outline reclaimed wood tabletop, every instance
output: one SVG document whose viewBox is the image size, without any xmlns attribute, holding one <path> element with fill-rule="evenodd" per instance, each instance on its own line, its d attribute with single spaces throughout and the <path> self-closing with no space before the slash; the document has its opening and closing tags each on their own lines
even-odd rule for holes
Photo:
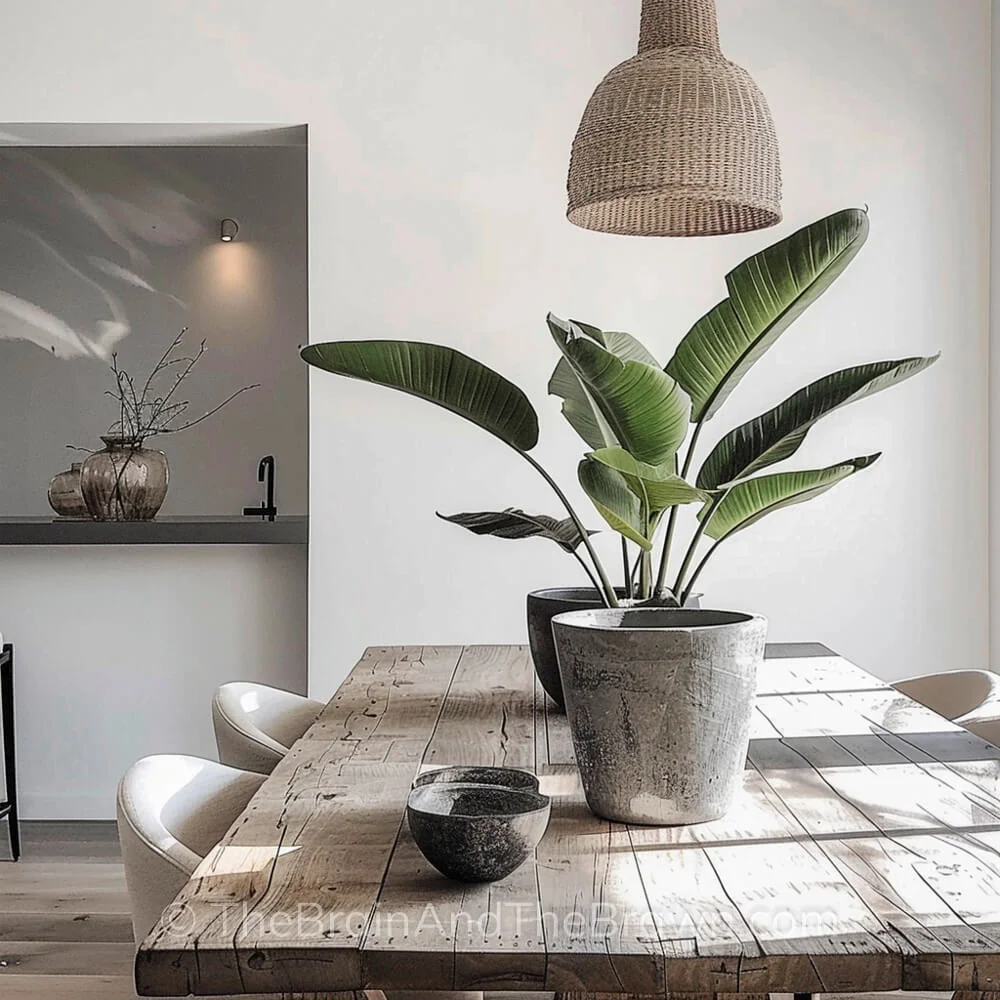
<svg viewBox="0 0 1000 1000">
<path fill-rule="evenodd" d="M 586 808 L 567 723 L 538 686 L 526 646 L 369 648 L 313 725 L 275 770 L 138 949 L 135 976 L 139 994 L 155 996 L 384 990 L 480 990 L 642 995 L 917 990 L 1000 990 L 1000 750 L 907 698 L 867 672 L 816 644 L 770 646 L 762 667 L 744 789 L 730 813 L 719 821 L 683 827 L 626 826 L 599 819 Z M 495 885 L 465 885 L 444 879 L 422 858 L 407 829 L 404 803 L 419 771 L 454 764 L 505 765 L 536 771 L 553 805 L 550 825 L 532 860 Z"/>
</svg>

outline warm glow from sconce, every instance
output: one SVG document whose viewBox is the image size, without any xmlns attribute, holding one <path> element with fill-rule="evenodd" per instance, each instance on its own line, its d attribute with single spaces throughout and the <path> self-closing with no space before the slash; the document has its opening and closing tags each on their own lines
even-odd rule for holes
<svg viewBox="0 0 1000 1000">
<path fill-rule="evenodd" d="M 191 292 L 193 302 L 213 303 L 213 308 L 225 308 L 229 320 L 253 315 L 255 311 L 264 308 L 273 287 L 265 255 L 251 240 L 238 239 L 234 241 L 212 243 L 204 247 L 197 260 Z"/>
<path fill-rule="evenodd" d="M 235 238 L 239 231 L 239 225 L 234 219 L 226 218 L 221 221 L 220 228 L 220 237 L 223 242 L 232 242 Z"/>
</svg>

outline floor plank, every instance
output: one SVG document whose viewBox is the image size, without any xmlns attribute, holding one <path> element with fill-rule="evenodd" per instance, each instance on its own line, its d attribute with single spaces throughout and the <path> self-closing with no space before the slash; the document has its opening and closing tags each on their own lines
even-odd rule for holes
<svg viewBox="0 0 1000 1000">
<path fill-rule="evenodd" d="M 4 979 L 2 987 L 3 1000 L 136 1000 L 137 996 L 130 975 L 115 976 L 43 975 L 18 975 Z"/>
<path fill-rule="evenodd" d="M 128 914 L 130 910 L 122 865 L 118 862 L 55 862 L 23 861 L 0 866 L 0 912 L 8 915 L 20 913 Z"/>
<path fill-rule="evenodd" d="M 17 913 L 0 912 L 0 948 L 3 942 L 19 940 L 36 941 L 127 943 L 133 940 L 131 918 L 128 913 L 21 912 Z"/>
<path fill-rule="evenodd" d="M 0 984 L 5 984 L 8 978 L 21 974 L 115 976 L 130 975 L 134 957 L 134 945 L 130 943 L 0 941 Z M 6 999 L 6 985 L 0 985 L 0 995 Z"/>
<path fill-rule="evenodd" d="M 0 863 L 0 999 L 5 1000 L 136 1000 L 132 974 L 133 949 L 130 910 L 114 823 L 102 822 L 28 822 L 23 829 L 24 856 L 20 863 Z"/>
</svg>

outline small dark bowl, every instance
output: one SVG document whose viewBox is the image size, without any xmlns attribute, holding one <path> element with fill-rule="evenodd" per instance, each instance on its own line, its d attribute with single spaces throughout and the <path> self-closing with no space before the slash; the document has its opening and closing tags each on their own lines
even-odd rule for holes
<svg viewBox="0 0 1000 1000">
<path fill-rule="evenodd" d="M 454 783 L 492 785 L 535 792 L 539 791 L 539 781 L 535 775 L 523 770 L 512 768 L 481 766 L 452 766 L 422 773 L 414 781 L 414 787 L 437 783 Z"/>
<path fill-rule="evenodd" d="M 550 812 L 550 799 L 535 792 L 490 785 L 433 782 L 416 787 L 411 791 L 407 806 L 407 819 L 413 838 L 426 859 L 443 875 L 460 881 L 478 883 L 497 881 L 512 873 L 532 855 L 547 828 Z"/>
</svg>

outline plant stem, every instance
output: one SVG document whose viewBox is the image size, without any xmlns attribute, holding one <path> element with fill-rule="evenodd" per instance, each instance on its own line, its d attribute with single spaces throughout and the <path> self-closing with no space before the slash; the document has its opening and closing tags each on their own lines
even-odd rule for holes
<svg viewBox="0 0 1000 1000">
<path fill-rule="evenodd" d="M 661 597 L 663 593 L 669 558 L 679 505 L 673 505 L 670 510 L 664 541 L 654 590 L 657 597 Z"/>
<path fill-rule="evenodd" d="M 679 505 L 674 505 L 670 510 L 654 591 L 655 596 L 662 597 L 664 589 L 669 559 L 678 513 Z M 682 469 L 680 473 L 681 477 L 686 479 L 693 457 L 695 448 L 704 422 L 697 422 L 688 447 Z M 676 456 L 675 457 L 675 472 L 677 467 Z M 680 596 L 675 593 L 675 597 Z"/>
<path fill-rule="evenodd" d="M 624 583 L 627 597 L 633 597 L 633 576 L 626 537 L 621 536 L 621 545 L 623 565 Z"/>
<path fill-rule="evenodd" d="M 514 450 L 533 466 L 539 474 L 543 477 L 559 498 L 581 536 L 590 558 L 600 580 L 599 590 L 603 595 L 605 606 L 610 607 L 618 607 L 617 597 L 600 560 L 597 555 L 590 540 L 588 533 L 564 492 L 544 468 L 527 452 L 514 448 Z"/>
<path fill-rule="evenodd" d="M 681 566 L 673 588 L 674 593 L 679 599 L 688 569 L 694 557 L 699 542 L 715 510 L 725 497 L 728 491 L 724 491 L 712 499 L 693 536 Z"/>
<path fill-rule="evenodd" d="M 584 570 L 589 578 L 596 591 L 599 593 L 601 592 L 601 587 L 599 582 L 591 569 L 580 555 L 578 551 L 574 549 L 572 553 Z"/>
<path fill-rule="evenodd" d="M 719 539 L 713 544 L 694 570 L 686 587 L 683 594 L 679 599 L 681 606 L 683 606 L 690 595 L 696 582 L 704 567 L 723 539 Z"/>
<path fill-rule="evenodd" d="M 646 600 L 650 598 L 652 590 L 651 584 L 652 572 L 651 554 L 649 550 L 643 549 L 640 556 L 639 599 Z"/>
<path fill-rule="evenodd" d="M 681 472 L 681 477 L 686 479 L 693 459 L 695 448 L 703 426 L 703 421 L 700 421 L 695 424 L 695 429 L 692 435 Z"/>
</svg>

